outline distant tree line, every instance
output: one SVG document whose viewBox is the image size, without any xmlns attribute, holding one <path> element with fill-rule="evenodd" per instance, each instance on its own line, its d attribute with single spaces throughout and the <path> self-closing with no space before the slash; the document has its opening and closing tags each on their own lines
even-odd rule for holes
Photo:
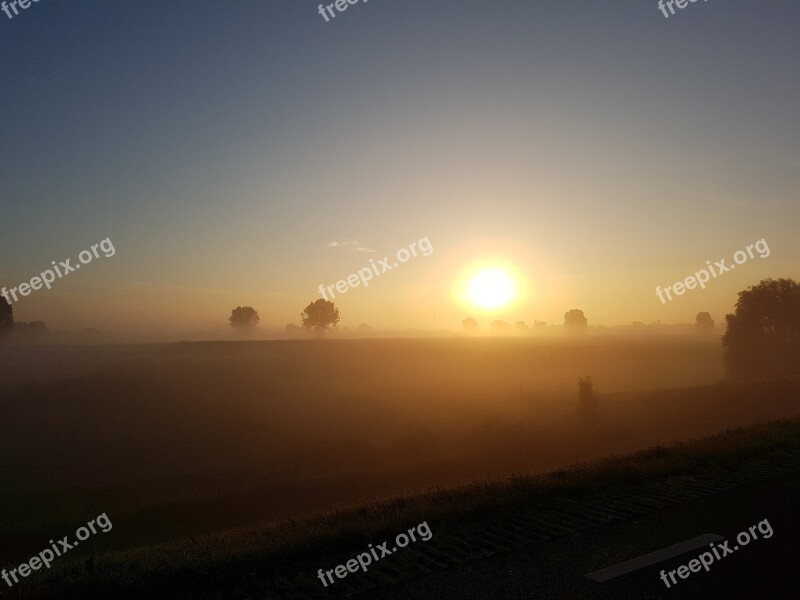
<svg viewBox="0 0 800 600">
<path fill-rule="evenodd" d="M 322 337 L 328 329 L 336 326 L 340 321 L 340 312 L 333 302 L 322 299 L 319 299 L 308 304 L 301 313 L 301 325 L 307 330 L 313 330 L 317 337 Z M 233 309 L 228 320 L 232 328 L 241 332 L 251 332 L 257 328 L 261 320 L 259 314 L 252 306 L 240 306 Z M 371 329 L 367 324 L 361 324 L 358 329 L 363 332 Z M 291 324 L 287 326 L 287 331 L 299 330 L 300 328 Z"/>
<path fill-rule="evenodd" d="M 506 334 L 513 330 L 522 335 L 547 330 L 548 326 L 544 321 L 535 320 L 534 325 L 530 326 L 523 321 L 516 321 L 513 326 L 509 323 L 501 320 L 495 320 L 490 325 L 491 332 L 498 335 Z M 585 333 L 588 329 L 588 320 L 582 310 L 573 309 L 564 314 L 564 330 L 569 333 Z M 700 312 L 696 317 L 694 328 L 697 333 L 714 333 L 715 323 L 709 312 Z M 480 328 L 478 323 L 472 316 L 462 320 L 462 326 L 467 333 L 476 333 Z M 642 329 L 648 326 L 640 321 L 634 321 L 630 326 Z M 660 325 L 659 322 L 652 325 Z"/>
<path fill-rule="evenodd" d="M 0 340 L 9 337 L 13 332 L 14 338 L 21 339 L 40 339 L 48 333 L 45 323 L 41 321 L 27 322 L 15 322 L 11 304 L 4 298 L 0 297 Z"/>
</svg>

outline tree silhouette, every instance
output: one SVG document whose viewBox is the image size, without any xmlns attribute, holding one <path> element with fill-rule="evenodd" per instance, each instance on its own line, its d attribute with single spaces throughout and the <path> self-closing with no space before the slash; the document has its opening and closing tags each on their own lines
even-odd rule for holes
<svg viewBox="0 0 800 600">
<path fill-rule="evenodd" d="M 491 327 L 493 333 L 502 335 L 509 333 L 512 328 L 510 324 L 504 321 L 500 320 L 496 320 L 492 322 Z"/>
<path fill-rule="evenodd" d="M 768 278 L 740 293 L 734 313 L 726 316 L 727 329 L 722 342 L 726 349 L 725 358 L 729 378 L 766 378 L 800 373 L 800 284 L 790 279 L 775 279 Z"/>
<path fill-rule="evenodd" d="M 251 307 L 240 307 L 234 308 L 228 320 L 233 328 L 245 330 L 250 329 L 255 329 L 260 322 L 260 318 L 257 312 Z"/>
<path fill-rule="evenodd" d="M 301 314 L 302 325 L 308 329 L 314 328 L 317 335 L 321 337 L 326 329 L 330 327 L 335 327 L 340 320 L 340 312 L 335 306 L 333 302 L 322 299 L 318 299 L 307 306 Z"/>
<path fill-rule="evenodd" d="M 523 334 L 528 334 L 530 331 L 530 327 L 523 321 L 517 321 L 514 325 L 514 327 L 517 331 L 518 333 Z"/>
<path fill-rule="evenodd" d="M 13 317 L 13 311 L 11 306 L 5 298 L 0 297 L 0 337 L 3 337 L 9 334 L 14 324 Z"/>
<path fill-rule="evenodd" d="M 30 339 L 35 338 L 41 339 L 48 335 L 48 330 L 44 321 L 34 321 L 32 322 L 18 322 L 14 324 L 14 335 L 22 338 L 26 338 Z"/>
<path fill-rule="evenodd" d="M 475 319 L 471 317 L 468 317 L 462 321 L 462 325 L 467 332 L 470 333 L 475 332 L 479 329 L 479 325 Z"/>
<path fill-rule="evenodd" d="M 706 312 L 700 312 L 696 317 L 695 327 L 697 333 L 713 333 L 715 325 L 714 321 L 711 317 L 710 313 Z"/>
<path fill-rule="evenodd" d="M 573 309 L 564 314 L 564 323 L 565 327 L 568 332 L 581 333 L 585 332 L 588 322 L 582 310 L 577 309 Z"/>
<path fill-rule="evenodd" d="M 594 388 L 593 382 L 591 376 L 587 376 L 584 378 L 578 377 L 578 399 L 579 403 L 578 410 L 579 414 L 585 417 L 591 417 L 595 415 L 599 403 L 597 393 Z"/>
</svg>

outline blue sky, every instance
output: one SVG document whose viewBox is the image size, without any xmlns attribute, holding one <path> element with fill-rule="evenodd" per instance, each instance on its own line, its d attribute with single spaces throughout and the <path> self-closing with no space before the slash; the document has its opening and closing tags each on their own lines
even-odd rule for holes
<svg viewBox="0 0 800 600">
<path fill-rule="evenodd" d="M 800 6 L 788 0 L 756 3 L 739 0 L 697 2 L 666 20 L 652 1 L 582 2 L 369 0 L 325 23 L 313 2 L 284 0 L 259 2 L 58 2 L 42 0 L 10 21 L 0 12 L 2 230 L 0 284 L 11 286 L 109 236 L 118 254 L 27 298 L 15 308 L 22 320 L 43 319 L 54 326 L 186 331 L 214 327 L 236 304 L 253 304 L 271 327 L 294 321 L 322 283 L 332 283 L 363 266 L 372 255 L 328 247 L 330 240 L 357 240 L 383 256 L 427 235 L 436 252 L 340 299 L 347 325 L 366 321 L 378 327 L 430 327 L 434 312 L 439 326 L 455 326 L 471 309 L 453 302 L 452 287 L 461 272 L 475 262 L 494 256 L 522 272 L 527 291 L 512 309 L 485 317 L 557 322 L 566 310 L 579 306 L 595 324 L 692 320 L 698 310 L 730 311 L 738 290 L 767 276 L 798 276 L 798 221 Z M 703 292 L 662 307 L 652 292 L 765 236 L 774 252 Z M 136 322 L 119 323 L 123 311 Z"/>
</svg>

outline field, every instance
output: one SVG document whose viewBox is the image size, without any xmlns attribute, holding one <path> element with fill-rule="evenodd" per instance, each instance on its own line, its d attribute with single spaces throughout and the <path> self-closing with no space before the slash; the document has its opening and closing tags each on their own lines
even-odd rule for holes
<svg viewBox="0 0 800 600">
<path fill-rule="evenodd" d="M 674 505 L 756 483 L 745 489 L 770 491 L 762 482 L 789 475 L 794 482 L 800 471 L 800 419 L 794 418 L 731 431 L 688 442 L 658 447 L 534 475 L 512 477 L 404 496 L 305 518 L 291 519 L 253 528 L 239 528 L 176 542 L 106 554 L 84 562 L 72 555 L 29 589 L 32 597 L 51 598 L 112 597 L 120 599 L 175 597 L 211 598 L 230 597 L 233 589 L 239 598 L 280 598 L 339 597 L 331 590 L 323 590 L 314 576 L 319 565 L 339 565 L 367 548 L 369 542 L 388 538 L 416 523 L 425 523 L 429 537 L 388 561 L 372 565 L 369 576 L 359 574 L 348 583 L 338 582 L 338 592 L 367 599 L 388 583 L 410 582 L 416 596 L 429 597 L 426 584 L 412 582 L 422 574 L 445 570 L 451 580 L 460 578 L 450 570 L 500 553 L 500 562 L 526 556 L 544 541 L 574 536 L 592 528 L 622 522 Z M 560 594 L 577 585 L 585 588 L 583 595 L 614 598 L 615 590 L 587 588 L 586 580 L 574 578 L 556 585 Z M 641 578 L 635 583 L 621 584 L 628 594 L 652 583 Z M 740 520 L 745 507 L 735 504 L 724 511 L 728 517 Z M 404 597 L 403 586 L 385 588 L 387 599 Z M 693 504 L 680 507 L 684 519 L 698 506 Z M 761 514 L 751 499 L 747 509 Z M 495 580 L 503 574 L 493 572 L 489 580 Z M 775 518 L 775 506 L 770 506 L 770 515 Z M 452 584 L 445 596 L 452 597 Z"/>
<path fill-rule="evenodd" d="M 78 518 L 88 496 L 117 514 L 173 503 L 239 500 L 243 510 L 217 517 L 226 525 L 366 500 L 377 495 L 561 465 L 587 458 L 780 416 L 792 410 L 777 401 L 774 407 L 731 397 L 734 392 L 725 386 L 683 391 L 650 391 L 646 389 L 710 384 L 721 378 L 718 341 L 681 341 L 588 340 L 575 344 L 520 340 L 466 340 L 231 343 L 99 349 L 27 348 L 11 359 L 14 391 L 3 398 L 2 441 L 7 458 L 3 465 L 21 499 L 46 490 L 48 499 L 13 507 L 17 529 Z M 594 423 L 583 423 L 576 414 L 576 378 L 591 373 L 602 396 L 600 414 Z M 54 373 L 47 384 L 25 382 L 25 373 L 47 380 L 49 363 Z"/>
<path fill-rule="evenodd" d="M 798 384 L 795 380 L 724 384 L 719 338 L 620 339 L 608 337 L 577 340 L 495 339 L 298 341 L 187 344 L 97 348 L 5 347 L 0 429 L 3 480 L 0 560 L 13 565 L 61 531 L 66 533 L 104 511 L 114 523 L 114 534 L 92 538 L 87 554 L 172 543 L 237 527 L 259 527 L 417 492 L 545 470 L 796 414 Z M 597 414 L 587 418 L 577 412 L 577 377 L 591 375 L 600 394 Z"/>
</svg>

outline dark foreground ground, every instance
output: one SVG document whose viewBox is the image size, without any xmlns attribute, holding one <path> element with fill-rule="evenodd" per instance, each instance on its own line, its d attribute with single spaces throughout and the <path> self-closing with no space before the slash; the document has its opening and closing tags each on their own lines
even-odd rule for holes
<svg viewBox="0 0 800 600">
<path fill-rule="evenodd" d="M 797 546 L 800 535 L 800 471 L 791 474 L 719 494 L 687 501 L 646 515 L 636 516 L 555 540 L 542 542 L 455 567 L 399 585 L 359 595 L 361 599 L 399 600 L 436 599 L 441 600 L 582 599 L 587 598 L 616 600 L 639 599 L 800 599 L 800 570 L 797 565 Z M 730 540 L 729 548 L 736 548 L 735 536 L 765 519 L 775 533 L 770 538 L 753 541 L 710 565 L 709 570 L 691 574 L 668 589 L 659 576 L 661 570 L 675 570 L 705 551 L 706 547 L 604 583 L 592 582 L 585 574 L 706 533 L 717 533 Z"/>
<path fill-rule="evenodd" d="M 376 599 L 657 598 L 795 598 L 799 578 L 794 562 L 794 541 L 800 530 L 796 509 L 800 496 L 800 418 L 728 432 L 694 442 L 653 449 L 536 476 L 491 481 L 368 505 L 304 520 L 293 520 L 264 528 L 93 557 L 91 561 L 63 559 L 53 571 L 1 597 L 84 598 L 239 598 L 282 599 L 341 598 Z M 695 573 L 667 589 L 658 576 L 661 569 L 671 570 L 699 555 L 702 549 L 605 583 L 590 581 L 585 574 L 703 534 L 715 533 L 730 539 L 767 518 L 774 534 L 768 539 L 759 539 L 711 565 L 710 572 Z M 375 562 L 366 573 L 352 573 L 325 588 L 317 578 L 319 569 L 331 569 L 384 542 L 393 550 L 395 535 L 425 521 L 432 535 Z"/>
</svg>

